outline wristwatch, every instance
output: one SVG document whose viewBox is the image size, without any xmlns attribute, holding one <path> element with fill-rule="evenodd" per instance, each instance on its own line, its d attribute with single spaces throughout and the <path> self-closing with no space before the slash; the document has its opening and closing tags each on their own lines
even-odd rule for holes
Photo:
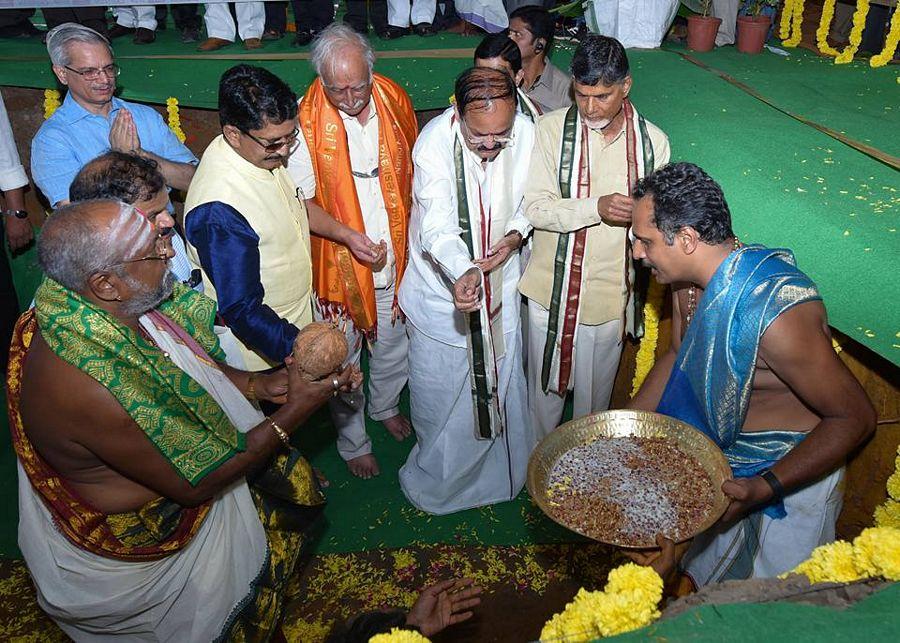
<svg viewBox="0 0 900 643">
<path fill-rule="evenodd" d="M 25 210 L 13 210 L 3 210 L 2 213 L 3 215 L 14 216 L 20 219 L 24 219 L 28 217 L 28 212 Z"/>
</svg>

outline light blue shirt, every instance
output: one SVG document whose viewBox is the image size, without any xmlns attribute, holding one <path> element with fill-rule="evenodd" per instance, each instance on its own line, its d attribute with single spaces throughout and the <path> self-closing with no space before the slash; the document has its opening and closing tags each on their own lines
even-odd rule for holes
<svg viewBox="0 0 900 643">
<path fill-rule="evenodd" d="M 105 117 L 87 111 L 68 93 L 62 104 L 40 128 L 32 142 L 31 168 L 34 182 L 53 206 L 61 201 L 69 199 L 69 188 L 76 175 L 85 164 L 109 150 L 109 133 L 119 109 L 126 108 L 131 112 L 143 149 L 172 162 L 197 163 L 196 157 L 175 135 L 155 110 L 145 105 L 130 103 L 114 97 L 109 115 Z M 175 253 L 170 265 L 178 280 L 187 283 L 191 276 L 191 268 L 187 258 L 183 240 L 176 233 L 172 240 Z M 174 211 L 170 202 L 167 209 Z"/>
<path fill-rule="evenodd" d="M 68 93 L 62 104 L 50 118 L 44 122 L 32 141 L 31 168 L 34 182 L 47 198 L 49 203 L 54 206 L 61 201 L 69 199 L 69 188 L 76 175 L 84 165 L 109 149 L 109 133 L 119 109 L 126 108 L 131 112 L 143 149 L 169 161 L 188 163 L 196 163 L 197 159 L 189 149 L 182 144 L 155 110 L 147 106 L 129 102 L 113 97 L 111 111 L 107 117 L 90 113 Z"/>
</svg>

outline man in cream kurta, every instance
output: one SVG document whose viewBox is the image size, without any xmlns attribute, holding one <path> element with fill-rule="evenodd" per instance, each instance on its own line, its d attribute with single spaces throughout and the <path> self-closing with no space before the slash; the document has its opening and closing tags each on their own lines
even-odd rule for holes
<svg viewBox="0 0 900 643">
<path fill-rule="evenodd" d="M 513 499 L 523 487 L 529 454 L 534 443 L 526 408 L 526 389 L 522 364 L 519 298 L 515 288 L 520 274 L 518 246 L 531 229 L 521 209 L 533 139 L 533 123 L 515 109 L 515 87 L 507 74 L 484 68 L 466 71 L 457 82 L 456 107 L 448 110 L 425 126 L 414 149 L 414 194 L 410 230 L 410 257 L 408 271 L 400 289 L 400 304 L 407 316 L 410 337 L 409 374 L 412 420 L 418 441 L 400 472 L 400 484 L 409 501 L 423 511 L 440 514 Z"/>
<path fill-rule="evenodd" d="M 525 214 L 534 227 L 531 258 L 518 288 L 528 300 L 528 371 L 529 403 L 534 429 L 540 438 L 551 432 L 560 421 L 567 392 L 574 389 L 574 418 L 607 409 L 620 357 L 623 332 L 634 332 L 629 311 L 634 272 L 626 255 L 626 234 L 631 217 L 632 201 L 629 195 L 636 181 L 650 169 L 664 165 L 669 159 L 668 139 L 661 130 L 639 116 L 627 99 L 631 84 L 626 53 L 616 39 L 590 34 L 578 47 L 572 65 L 575 106 L 548 114 L 539 121 L 525 200 Z M 567 257 L 564 268 L 555 261 L 559 252 Z"/>
</svg>

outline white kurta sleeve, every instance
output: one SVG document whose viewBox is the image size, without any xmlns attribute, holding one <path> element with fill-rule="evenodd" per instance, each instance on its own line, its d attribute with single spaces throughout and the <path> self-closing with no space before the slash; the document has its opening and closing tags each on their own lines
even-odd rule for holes
<svg viewBox="0 0 900 643">
<path fill-rule="evenodd" d="M 19 157 L 10 123 L 3 100 L 0 94 L 0 190 L 7 191 L 27 185 L 28 179 Z"/>
<path fill-rule="evenodd" d="M 460 235 L 461 231 L 458 222 L 455 176 L 451 144 L 448 150 L 436 150 L 432 146 L 416 147 L 413 157 L 414 163 L 414 198 L 418 203 L 422 212 L 419 239 L 422 248 L 437 264 L 448 278 L 454 282 L 466 272 L 476 267 L 468 250 Z"/>
<path fill-rule="evenodd" d="M 288 173 L 296 185 L 301 191 L 303 199 L 310 199 L 314 197 L 316 193 L 316 180 L 312 161 L 308 146 L 304 135 L 301 131 L 298 135 L 298 147 L 289 158 L 287 168 Z"/>
</svg>

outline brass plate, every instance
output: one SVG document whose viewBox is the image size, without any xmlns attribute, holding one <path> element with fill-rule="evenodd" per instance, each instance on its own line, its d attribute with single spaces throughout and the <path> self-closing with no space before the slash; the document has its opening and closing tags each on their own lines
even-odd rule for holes
<svg viewBox="0 0 900 643">
<path fill-rule="evenodd" d="M 532 498 L 545 514 L 560 525 L 594 540 L 624 548 L 647 548 L 656 546 L 655 541 L 636 543 L 627 543 L 599 534 L 585 533 L 562 521 L 554 514 L 547 493 L 549 476 L 558 459 L 569 450 L 592 442 L 599 438 L 635 437 L 661 437 L 673 440 L 678 447 L 695 457 L 710 477 L 714 491 L 713 508 L 702 522 L 688 538 L 704 531 L 714 524 L 724 512 L 730 501 L 721 490 L 722 483 L 733 476 L 723 452 L 706 436 L 697 429 L 688 424 L 667 416 L 651 412 L 628 410 L 613 410 L 595 414 L 567 422 L 559 427 L 540 442 L 530 456 L 527 475 L 527 488 Z"/>
</svg>

